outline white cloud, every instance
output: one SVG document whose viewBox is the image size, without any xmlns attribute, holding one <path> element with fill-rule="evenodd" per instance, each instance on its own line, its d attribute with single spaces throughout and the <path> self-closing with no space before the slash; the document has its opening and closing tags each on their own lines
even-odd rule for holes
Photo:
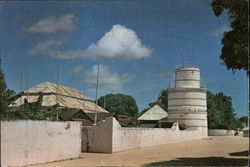
<svg viewBox="0 0 250 167">
<path fill-rule="evenodd" d="M 83 66 L 81 65 L 77 66 L 75 66 L 72 71 L 75 75 L 79 75 L 83 69 Z"/>
<path fill-rule="evenodd" d="M 151 57 L 151 55 L 153 51 L 153 49 L 147 47 L 142 44 L 141 41 L 133 30 L 129 29 L 124 26 L 118 25 L 114 25 L 100 40 L 95 43 L 91 44 L 86 50 L 74 50 L 64 51 L 54 50 L 48 54 L 52 57 L 65 59 L 86 58 L 90 58 L 95 59 L 99 56 L 104 59 L 121 60 L 133 60 L 143 58 Z"/>
<path fill-rule="evenodd" d="M 129 83 L 135 78 L 135 75 L 125 74 L 119 74 L 115 72 L 113 72 L 109 66 L 104 65 L 100 65 L 99 68 L 99 84 L 104 88 L 113 91 L 117 90 L 121 90 L 124 84 Z M 95 64 L 92 68 L 86 71 L 85 70 L 85 75 L 84 82 L 91 87 L 95 86 L 96 84 L 98 66 L 96 65 Z"/>
<path fill-rule="evenodd" d="M 223 33 L 231 30 L 231 29 L 228 25 L 224 25 L 224 26 L 217 29 L 212 32 L 211 33 L 212 37 L 213 36 L 223 35 Z"/>
<path fill-rule="evenodd" d="M 174 73 L 175 72 L 169 71 L 166 71 L 162 72 L 155 72 L 154 74 L 157 76 L 164 78 L 168 78 L 173 77 Z"/>
<path fill-rule="evenodd" d="M 39 42 L 35 47 L 28 50 L 25 52 L 29 55 L 45 54 L 48 54 L 50 50 L 51 50 L 53 46 L 60 45 L 62 45 L 62 41 L 60 40 L 48 39 L 50 40 L 42 41 L 44 42 Z"/>
<path fill-rule="evenodd" d="M 26 32 L 31 33 L 36 33 L 49 34 L 53 34 L 64 31 L 71 31 L 75 29 L 74 19 L 75 21 L 76 17 L 71 13 L 68 14 L 59 16 L 50 16 L 40 20 L 33 25 L 27 28 L 26 31 Z"/>
<path fill-rule="evenodd" d="M 83 57 L 83 56 L 85 53 L 85 51 L 83 50 L 72 50 L 66 51 L 54 50 L 50 50 L 48 53 L 48 55 L 55 58 L 64 59 L 74 59 L 78 58 Z"/>
</svg>

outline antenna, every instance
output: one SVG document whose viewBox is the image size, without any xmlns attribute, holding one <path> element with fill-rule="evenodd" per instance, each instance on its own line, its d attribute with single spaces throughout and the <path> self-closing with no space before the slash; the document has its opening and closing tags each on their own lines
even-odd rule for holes
<svg viewBox="0 0 250 167">
<path fill-rule="evenodd" d="M 98 97 L 98 92 L 99 84 L 98 86 L 99 82 L 99 59 L 100 59 L 98 55 L 98 62 L 97 77 L 96 92 L 96 99 L 95 110 L 95 114 L 94 125 L 96 125 L 97 119 L 97 111 Z"/>
<path fill-rule="evenodd" d="M 86 99 L 85 92 L 85 86 L 84 89 L 84 110 L 85 108 L 85 97 Z"/>
<path fill-rule="evenodd" d="M 105 95 L 104 97 L 104 110 L 105 108 Z"/>
<path fill-rule="evenodd" d="M 2 93 L 0 95 L 1 96 L 0 101 L 0 107 L 2 105 L 3 95 L 4 92 L 2 90 Z M 0 73 L 2 69 L 1 67 L 3 66 L 1 66 L 2 60 L 2 54 L 0 54 Z M 1 88 L 0 86 L 0 91 L 3 89 L 2 84 L 0 84 Z M 0 49 L 1 49 L 1 48 L 0 47 Z"/>
<path fill-rule="evenodd" d="M 23 85 L 22 86 L 23 78 L 23 67 L 21 67 L 21 71 L 20 78 L 21 79 L 20 84 L 20 94 L 22 91 L 23 87 L 22 89 Z M 20 106 L 22 102 L 22 94 L 21 94 L 20 101 Z"/>
<path fill-rule="evenodd" d="M 58 66 L 57 75 L 57 84 L 56 97 L 56 103 L 58 107 L 59 105 L 59 94 L 58 96 L 59 92 L 60 76 L 60 65 L 61 67 L 60 63 Z M 58 122 L 58 108 L 57 111 L 56 119 Z"/>
<path fill-rule="evenodd" d="M 29 95 L 28 88 L 29 76 L 28 78 L 27 76 L 26 85 L 27 87 L 26 98 L 29 103 L 28 98 Z"/>
<path fill-rule="evenodd" d="M 187 65 L 185 59 L 183 62 L 183 67 L 184 69 Z"/>
</svg>

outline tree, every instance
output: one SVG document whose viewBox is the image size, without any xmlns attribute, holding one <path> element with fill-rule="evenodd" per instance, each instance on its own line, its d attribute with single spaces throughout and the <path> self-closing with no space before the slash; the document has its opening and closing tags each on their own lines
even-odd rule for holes
<svg viewBox="0 0 250 167">
<path fill-rule="evenodd" d="M 157 101 L 153 102 L 152 102 L 148 104 L 149 106 L 150 107 L 146 108 L 140 112 L 139 116 L 143 114 L 155 105 L 157 104 L 158 105 L 163 109 L 166 111 L 168 110 L 168 89 L 163 89 L 159 94 L 158 99 L 157 97 Z"/>
<path fill-rule="evenodd" d="M 138 112 L 138 108 L 135 99 L 131 96 L 123 94 L 108 94 L 104 96 L 103 96 L 98 99 L 98 105 L 99 105 L 104 108 L 108 111 L 116 114 L 123 115 L 132 116 L 136 116 Z M 104 105 L 105 102 L 105 107 Z"/>
<path fill-rule="evenodd" d="M 232 105 L 232 98 L 229 96 L 224 95 L 222 92 L 220 92 L 216 94 L 214 94 L 208 91 L 207 94 L 207 100 L 208 120 L 208 128 L 211 129 L 227 129 L 231 130 L 232 129 L 236 130 L 238 128 L 242 128 L 242 124 L 239 119 L 234 116 L 236 115 Z"/>
<path fill-rule="evenodd" d="M 42 100 L 42 95 L 39 96 L 39 100 L 36 102 L 32 104 L 27 102 L 27 98 L 25 101 L 27 103 L 19 107 L 7 107 L 15 100 L 23 95 L 23 92 L 20 93 L 16 95 L 14 91 L 7 88 L 7 85 L 5 81 L 5 76 L 1 68 L 1 58 L 0 60 L 0 107 L 1 119 L 21 119 L 42 120 L 55 120 L 57 111 L 57 107 L 56 106 L 43 108 L 41 104 Z"/>
<path fill-rule="evenodd" d="M 21 119 L 40 120 L 56 120 L 56 116 L 58 112 L 59 108 L 58 110 L 57 105 L 49 107 L 43 107 L 42 104 L 43 95 L 40 93 L 38 100 L 36 102 L 28 103 L 27 99 L 25 97 L 24 102 L 24 104 L 18 107 L 11 107 L 7 108 L 5 112 L 3 113 L 2 118 L 9 119 Z"/>
<path fill-rule="evenodd" d="M 238 119 L 246 126 L 248 126 L 248 119 L 250 119 L 246 116 L 243 116 Z"/>
<path fill-rule="evenodd" d="M 209 91 L 207 91 L 207 110 L 208 128 L 211 129 L 233 129 L 242 128 L 242 123 L 240 123 L 240 119 L 236 118 L 235 115 L 236 115 L 232 104 L 232 98 L 229 96 L 224 95 L 222 92 L 215 94 Z M 168 111 L 168 89 L 163 89 L 159 94 L 157 101 L 149 103 L 149 107 L 140 112 L 139 115 L 140 116 L 143 114 L 152 107 L 157 104 L 162 107 L 165 111 Z"/>
<path fill-rule="evenodd" d="M 7 85 L 5 81 L 5 76 L 1 68 L 1 58 L 0 61 L 0 107 L 1 119 L 3 115 L 6 111 L 9 105 L 9 104 L 13 101 L 11 100 L 14 94 L 14 91 L 7 88 Z"/>
<path fill-rule="evenodd" d="M 222 39 L 222 44 L 223 46 L 221 50 L 220 58 L 222 61 L 222 63 L 226 65 L 228 69 L 234 70 L 238 70 L 242 69 L 247 71 L 247 72 L 249 76 L 248 65 L 248 0 L 213 0 L 211 3 L 212 9 L 213 7 L 214 14 L 218 17 L 226 10 L 231 20 L 231 26 L 232 30 L 224 33 L 224 37 Z"/>
</svg>

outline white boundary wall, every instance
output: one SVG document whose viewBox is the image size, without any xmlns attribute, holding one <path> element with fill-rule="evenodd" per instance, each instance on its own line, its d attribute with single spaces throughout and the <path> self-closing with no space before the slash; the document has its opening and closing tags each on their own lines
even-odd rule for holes
<svg viewBox="0 0 250 167">
<path fill-rule="evenodd" d="M 20 166 L 48 162 L 61 160 L 79 157 L 81 152 L 81 122 L 62 122 L 42 121 L 20 120 L 11 120 L 9 121 L 1 121 L 1 163 L 2 167 L 13 166 Z"/>
<path fill-rule="evenodd" d="M 193 140 L 197 140 L 202 138 L 202 131 L 200 127 L 196 130 L 184 130 L 182 131 L 177 128 L 176 129 L 154 128 L 127 128 L 121 127 L 117 121 L 113 118 L 108 118 L 103 122 L 94 127 L 84 127 L 82 135 L 82 152 L 94 152 L 111 153 L 126 150 L 145 147 L 158 145 L 175 143 Z"/>
<path fill-rule="evenodd" d="M 228 130 L 222 129 L 208 129 L 208 136 L 227 136 L 228 134 Z"/>
</svg>

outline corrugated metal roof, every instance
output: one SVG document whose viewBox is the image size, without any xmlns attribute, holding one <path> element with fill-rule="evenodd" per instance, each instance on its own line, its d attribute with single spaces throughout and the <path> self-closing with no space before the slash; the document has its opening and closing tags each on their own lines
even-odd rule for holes
<svg viewBox="0 0 250 167">
<path fill-rule="evenodd" d="M 90 97 L 86 96 L 79 91 L 75 89 L 59 85 L 58 98 L 58 103 L 60 107 L 74 108 L 78 109 L 82 109 L 87 113 L 91 113 L 95 112 L 95 103 Z M 16 107 L 24 104 L 24 99 L 26 98 L 29 103 L 37 102 L 39 98 L 39 92 L 41 92 L 43 96 L 42 105 L 43 106 L 53 106 L 57 104 L 57 85 L 53 83 L 48 82 L 44 82 L 25 91 L 23 95 L 9 106 L 12 107 Z M 109 112 L 99 106 L 97 106 L 97 112 L 100 112 L 109 113 Z"/>
<path fill-rule="evenodd" d="M 139 120 L 160 120 L 168 116 L 168 113 L 160 107 L 160 106 L 156 104 L 156 105 L 152 107 L 152 108 L 147 111 L 142 115 L 137 119 Z"/>
</svg>

